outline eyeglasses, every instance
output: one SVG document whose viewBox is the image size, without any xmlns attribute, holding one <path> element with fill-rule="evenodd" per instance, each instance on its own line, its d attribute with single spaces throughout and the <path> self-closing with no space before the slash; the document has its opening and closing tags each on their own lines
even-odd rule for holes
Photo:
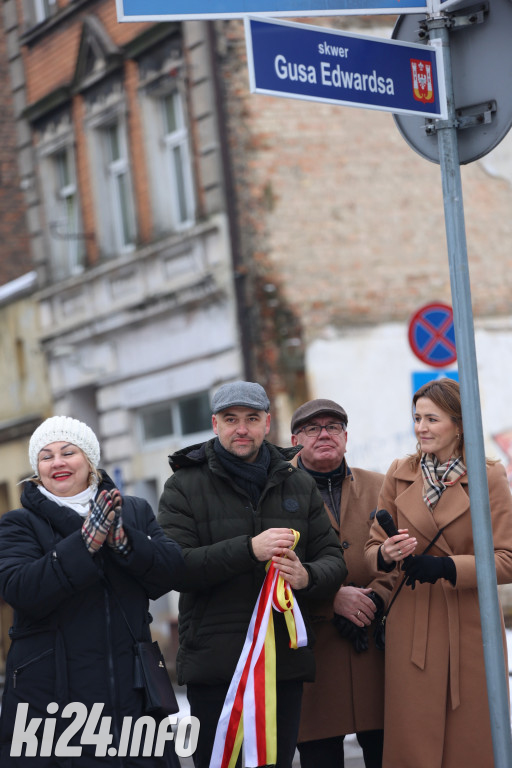
<svg viewBox="0 0 512 768">
<path fill-rule="evenodd" d="M 298 433 L 303 432 L 309 437 L 314 437 L 320 435 L 324 428 L 329 435 L 338 435 L 345 431 L 345 424 L 337 422 L 339 423 L 332 423 L 325 425 L 321 425 L 315 424 L 307 425 L 298 430 Z"/>
</svg>

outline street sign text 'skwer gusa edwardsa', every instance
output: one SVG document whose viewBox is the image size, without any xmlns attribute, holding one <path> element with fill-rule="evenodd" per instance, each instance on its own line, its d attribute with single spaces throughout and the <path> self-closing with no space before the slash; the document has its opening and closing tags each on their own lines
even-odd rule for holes
<svg viewBox="0 0 512 768">
<path fill-rule="evenodd" d="M 362 107 L 396 113 L 422 115 L 426 117 L 444 117 L 446 113 L 444 82 L 439 76 L 441 50 L 430 46 L 386 40 L 297 23 L 249 17 L 245 21 L 251 91 L 257 93 Z"/>
</svg>

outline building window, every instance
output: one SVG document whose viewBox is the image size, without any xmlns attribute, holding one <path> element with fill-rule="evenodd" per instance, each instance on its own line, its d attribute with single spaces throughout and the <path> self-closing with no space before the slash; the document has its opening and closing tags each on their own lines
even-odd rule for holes
<svg viewBox="0 0 512 768">
<path fill-rule="evenodd" d="M 146 411 L 141 414 L 143 429 L 143 433 L 145 441 L 150 441 L 174 434 L 174 424 L 172 410 L 172 406 L 165 404 Z"/>
<path fill-rule="evenodd" d="M 80 273 L 83 269 L 83 244 L 79 224 L 76 183 L 74 173 L 74 160 L 70 149 L 64 148 L 49 157 L 49 164 L 53 167 L 51 173 L 53 182 L 51 218 L 49 222 L 50 235 L 52 239 L 52 247 L 54 270 L 58 276 L 63 276 Z"/>
<path fill-rule="evenodd" d="M 99 77 L 102 70 L 100 65 L 96 74 L 99 78 L 95 85 L 84 91 L 85 123 L 95 210 L 95 234 L 101 257 L 113 257 L 134 250 L 137 232 L 128 140 L 127 111 L 123 83 L 118 72 L 109 77 Z M 87 61 L 88 72 L 95 69 L 94 61 L 99 61 L 98 57 L 89 60 L 92 46 L 84 56 Z"/>
<path fill-rule="evenodd" d="M 150 177 L 150 190 L 156 235 L 183 230 L 193 225 L 195 220 L 195 198 L 190 146 L 190 137 L 187 125 L 183 94 L 177 87 L 171 91 L 168 78 L 162 83 L 159 79 L 142 92 L 143 115 L 145 123 L 145 139 Z"/>
<path fill-rule="evenodd" d="M 185 398 L 179 401 L 178 406 L 180 418 L 181 430 L 182 434 L 188 434 L 211 429 L 211 409 L 208 392 L 204 392 L 197 395 Z"/>
<path fill-rule="evenodd" d="M 204 391 L 181 399 L 150 406 L 140 411 L 140 419 L 142 427 L 143 442 L 149 442 L 171 436 L 178 437 L 211 430 L 211 409 L 208 391 Z"/>
<path fill-rule="evenodd" d="M 47 242 L 49 250 L 52 276 L 57 280 L 82 272 L 85 264 L 85 239 L 81 218 L 76 178 L 74 144 L 70 115 L 65 111 L 59 114 L 51 116 L 40 122 L 35 128 L 42 196 L 47 226 L 48 237 Z"/>
<path fill-rule="evenodd" d="M 166 158 L 166 171 L 171 192 L 170 199 L 173 223 L 176 229 L 191 225 L 193 219 L 194 211 L 192 187 L 191 168 L 188 145 L 188 134 L 186 130 L 181 97 L 177 90 L 161 98 L 160 103 L 162 116 L 163 142 Z"/>
<path fill-rule="evenodd" d="M 35 23 L 40 23 L 55 13 L 56 9 L 56 0 L 33 0 L 34 6 L 34 17 Z"/>
<path fill-rule="evenodd" d="M 124 140 L 124 133 L 121 129 L 119 123 L 115 122 L 101 129 L 108 187 L 108 196 L 111 202 L 112 223 L 114 228 L 114 238 L 116 247 L 120 250 L 125 250 L 134 243 L 133 212 L 131 202 L 126 144 Z"/>
<path fill-rule="evenodd" d="M 89 135 L 92 165 L 92 175 L 95 187 L 94 191 L 97 225 L 97 239 L 102 255 L 109 257 L 132 251 L 135 246 L 136 235 L 135 214 L 124 115 L 122 109 L 115 109 L 113 117 L 111 112 L 108 119 L 100 113 L 90 124 L 91 130 Z"/>
</svg>

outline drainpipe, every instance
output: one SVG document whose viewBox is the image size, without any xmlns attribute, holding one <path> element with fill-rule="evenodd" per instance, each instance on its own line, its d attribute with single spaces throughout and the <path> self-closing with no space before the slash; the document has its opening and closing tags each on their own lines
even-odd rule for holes
<svg viewBox="0 0 512 768">
<path fill-rule="evenodd" d="M 217 117 L 217 121 L 225 194 L 226 206 L 231 247 L 231 256 L 234 280 L 237 320 L 239 329 L 241 350 L 244 369 L 243 373 L 245 380 L 252 381 L 253 375 L 251 319 L 246 297 L 247 272 L 241 254 L 240 234 L 237 214 L 238 210 L 235 184 L 233 176 L 229 147 L 227 125 L 227 112 L 225 108 L 224 93 L 219 75 L 219 70 L 216 55 L 216 32 L 214 26 L 215 21 L 207 21 L 207 34 Z"/>
</svg>

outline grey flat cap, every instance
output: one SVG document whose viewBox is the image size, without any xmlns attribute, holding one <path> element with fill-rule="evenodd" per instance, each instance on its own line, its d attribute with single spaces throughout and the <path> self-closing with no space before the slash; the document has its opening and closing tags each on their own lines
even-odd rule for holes
<svg viewBox="0 0 512 768">
<path fill-rule="evenodd" d="M 270 408 L 270 403 L 265 391 L 261 385 L 253 382 L 240 381 L 236 381 L 221 386 L 214 395 L 212 399 L 212 413 L 215 414 L 228 408 L 238 406 L 245 407 L 268 412 Z"/>
<path fill-rule="evenodd" d="M 327 399 L 316 399 L 307 402 L 297 408 L 292 416 L 291 423 L 291 433 L 296 434 L 297 429 L 314 417 L 321 414 L 331 414 L 336 415 L 346 426 L 348 423 L 348 418 L 345 410 L 338 404 L 334 401 Z"/>
</svg>

